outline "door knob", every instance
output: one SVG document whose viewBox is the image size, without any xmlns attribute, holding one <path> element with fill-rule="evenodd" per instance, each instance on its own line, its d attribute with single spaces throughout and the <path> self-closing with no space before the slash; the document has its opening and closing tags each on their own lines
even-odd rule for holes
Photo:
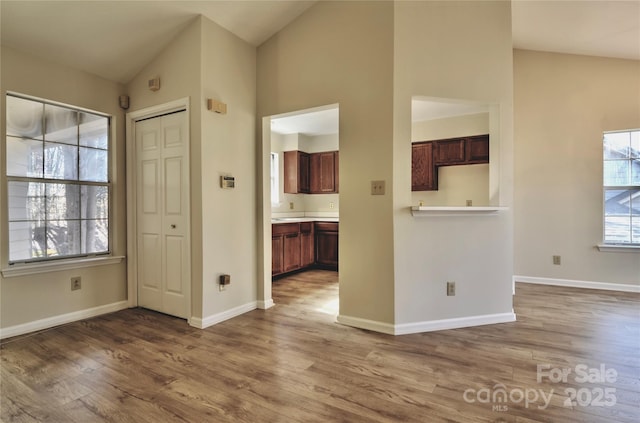
<svg viewBox="0 0 640 423">
<path fill-rule="evenodd" d="M 176 227 L 176 225 L 174 224 L 172 224 L 170 225 L 171 229 L 175 229 Z"/>
</svg>

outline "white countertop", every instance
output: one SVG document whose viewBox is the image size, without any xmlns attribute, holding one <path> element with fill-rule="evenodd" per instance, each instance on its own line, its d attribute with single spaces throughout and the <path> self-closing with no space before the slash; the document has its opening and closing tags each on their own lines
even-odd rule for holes
<svg viewBox="0 0 640 423">
<path fill-rule="evenodd" d="M 279 217 L 281 218 L 276 217 L 271 219 L 271 224 L 288 223 L 313 222 L 339 222 L 339 218 L 335 217 Z"/>
</svg>

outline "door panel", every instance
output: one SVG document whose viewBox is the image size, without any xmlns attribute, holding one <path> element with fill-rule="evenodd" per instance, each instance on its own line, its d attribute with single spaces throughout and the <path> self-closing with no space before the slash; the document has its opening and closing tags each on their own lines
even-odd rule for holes
<svg viewBox="0 0 640 423">
<path fill-rule="evenodd" d="M 138 177 L 137 187 L 138 279 L 139 304 L 144 307 L 183 318 L 189 317 L 190 273 L 189 208 L 189 145 L 186 112 L 179 112 L 137 122 L 135 127 Z"/>
</svg>

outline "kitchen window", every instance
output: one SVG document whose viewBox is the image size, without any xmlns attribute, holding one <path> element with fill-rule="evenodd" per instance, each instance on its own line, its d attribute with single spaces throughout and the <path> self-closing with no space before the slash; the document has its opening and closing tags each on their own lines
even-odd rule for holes
<svg viewBox="0 0 640 423">
<path fill-rule="evenodd" d="M 110 233 L 109 210 L 111 186 L 109 177 L 110 159 L 110 116 L 41 100 L 7 93 L 6 100 L 6 166 L 8 201 L 8 223 L 9 263 L 33 262 L 62 258 L 91 256 L 110 252 Z"/>
<path fill-rule="evenodd" d="M 603 164 L 604 240 L 604 244 L 612 244 L 632 246 L 640 246 L 640 129 L 605 132 L 603 138 Z"/>
</svg>

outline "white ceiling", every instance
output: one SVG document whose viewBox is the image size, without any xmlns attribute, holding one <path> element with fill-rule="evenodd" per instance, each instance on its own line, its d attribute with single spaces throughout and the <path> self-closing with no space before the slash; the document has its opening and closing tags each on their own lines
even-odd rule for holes
<svg viewBox="0 0 640 423">
<path fill-rule="evenodd" d="M 284 0 L 186 1 L 158 1 L 154 0 L 134 1 L 29 1 L 1 0 L 0 4 L 1 24 L 1 44 L 126 84 L 181 31 L 200 13 L 253 45 L 258 46 L 313 5 L 315 1 Z M 514 47 L 519 48 L 601 56 L 640 59 L 640 0 L 625 1 L 557 0 L 515 0 L 512 4 Z"/>
<path fill-rule="evenodd" d="M 281 134 L 291 134 L 298 133 L 313 136 L 335 134 L 339 132 L 339 110 L 337 105 L 331 105 L 326 107 L 322 107 L 309 111 L 302 111 L 289 114 L 271 117 L 271 131 Z"/>
<path fill-rule="evenodd" d="M 154 0 L 132 1 L 54 1 L 0 0 L 1 27 L 0 38 L 2 44 L 43 58 L 95 74 L 110 80 L 127 83 L 180 32 L 199 15 L 207 17 L 251 44 L 258 46 L 293 20 L 314 4 L 316 0 L 260 0 L 158 1 Z M 515 48 L 640 60 L 640 0 L 619 1 L 567 0 L 513 0 L 512 6 L 513 44 Z M 317 122 L 324 122 L 327 127 L 305 127 L 297 132 L 312 134 L 330 133 L 337 125 L 337 111 L 334 122 L 326 118 L 331 114 L 325 111 Z M 413 120 L 425 120 L 447 112 L 434 110 L 434 104 L 415 103 L 424 114 L 414 113 Z M 281 121 L 282 131 L 292 131 L 294 126 L 307 125 L 312 115 Z"/>
</svg>

